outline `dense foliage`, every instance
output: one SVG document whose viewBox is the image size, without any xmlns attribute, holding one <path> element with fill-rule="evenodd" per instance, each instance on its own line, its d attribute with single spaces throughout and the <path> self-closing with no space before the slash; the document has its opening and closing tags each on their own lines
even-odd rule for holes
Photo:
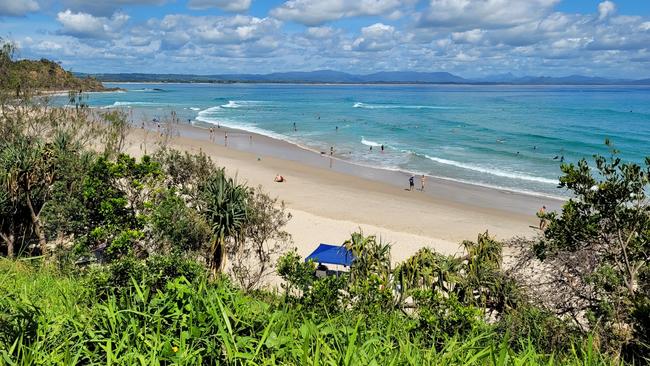
<svg viewBox="0 0 650 366">
<path fill-rule="evenodd" d="M 192 270 L 185 270 L 186 277 L 171 278 L 161 287 L 161 279 L 176 265 L 147 263 L 136 269 L 129 269 L 130 280 L 119 276 L 128 265 L 111 265 L 91 277 L 63 276 L 46 267 L 33 268 L 27 262 L 0 261 L 0 292 L 6 295 L 0 298 L 0 364 L 97 365 L 223 364 L 228 365 L 286 364 L 291 365 L 384 365 L 614 365 L 619 364 L 593 348 L 589 339 L 568 345 L 568 352 L 552 354 L 536 346 L 525 336 L 516 340 L 517 347 L 511 347 L 494 327 L 485 326 L 462 334 L 444 335 L 439 345 L 431 346 L 421 337 L 414 336 L 414 320 L 400 312 L 384 312 L 368 313 L 349 311 L 323 317 L 307 309 L 295 307 L 269 294 L 247 295 L 238 290 L 225 279 L 208 282 L 200 275 L 192 276 Z M 95 278 L 125 281 L 111 288 Z"/>
<path fill-rule="evenodd" d="M 576 164 L 562 164 L 564 174 L 560 179 L 560 186 L 568 188 L 575 196 L 566 203 L 560 213 L 551 212 L 543 216 L 549 222 L 542 238 L 529 246 L 528 258 L 536 258 L 547 268 L 545 280 L 550 286 L 541 298 L 551 308 L 559 314 L 563 314 L 581 328 L 595 331 L 603 345 L 626 358 L 641 359 L 650 355 L 650 229 L 650 207 L 647 194 L 650 187 L 650 158 L 646 158 L 645 167 L 622 161 L 617 150 L 607 141 L 612 153 L 609 157 L 595 156 L 595 170 L 584 158 Z"/>
</svg>

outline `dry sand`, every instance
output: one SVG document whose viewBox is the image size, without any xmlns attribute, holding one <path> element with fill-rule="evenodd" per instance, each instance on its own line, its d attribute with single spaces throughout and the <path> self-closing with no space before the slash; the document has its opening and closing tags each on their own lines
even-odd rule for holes
<svg viewBox="0 0 650 366">
<path fill-rule="evenodd" d="M 169 147 L 192 152 L 204 152 L 231 174 L 253 186 L 261 185 L 269 193 L 282 199 L 293 216 L 287 228 L 300 255 L 306 256 L 320 243 L 340 244 L 359 228 L 366 234 L 372 234 L 393 245 L 392 254 L 394 262 L 400 261 L 410 256 L 421 247 L 428 246 L 442 253 L 450 254 L 458 252 L 462 240 L 475 240 L 478 233 L 487 230 L 499 239 L 506 239 L 515 236 L 531 236 L 536 232 L 532 227 L 538 223 L 534 213 L 543 203 L 552 208 L 559 207 L 559 201 L 432 178 L 427 179 L 426 192 L 405 190 L 408 174 L 364 167 L 300 148 L 288 143 L 245 132 L 215 128 L 214 141 L 210 141 L 209 133 L 206 129 L 188 126 L 176 126 L 171 139 L 167 143 Z M 129 134 L 127 152 L 136 155 L 153 152 L 162 140 L 154 125 L 151 130 L 135 128 Z M 281 173 L 286 179 L 286 183 L 275 183 L 272 178 Z M 228 147 L 224 146 L 226 131 L 228 135 Z"/>
</svg>

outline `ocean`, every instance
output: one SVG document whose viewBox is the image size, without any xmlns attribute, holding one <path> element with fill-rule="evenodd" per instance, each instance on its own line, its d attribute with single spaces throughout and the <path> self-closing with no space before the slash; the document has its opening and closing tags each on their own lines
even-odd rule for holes
<svg viewBox="0 0 650 366">
<path fill-rule="evenodd" d="M 336 157 L 365 165 L 422 174 L 479 185 L 535 194 L 562 197 L 567 193 L 557 188 L 561 161 L 574 162 L 583 157 L 590 158 L 594 153 L 607 154 L 606 137 L 612 141 L 625 160 L 641 163 L 650 152 L 650 88 L 623 86 L 492 86 L 420 85 L 304 85 L 282 84 L 156 84 L 106 83 L 107 86 L 124 88 L 126 92 L 88 94 L 86 102 L 93 108 L 122 108 L 144 118 L 164 120 L 174 110 L 181 121 L 202 125 L 217 124 L 271 136 L 317 151 L 333 151 Z"/>
</svg>

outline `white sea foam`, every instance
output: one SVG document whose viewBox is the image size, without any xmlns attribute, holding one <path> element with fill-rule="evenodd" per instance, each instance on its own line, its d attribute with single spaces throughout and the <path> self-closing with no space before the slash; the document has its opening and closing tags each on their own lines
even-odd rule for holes
<svg viewBox="0 0 650 366">
<path fill-rule="evenodd" d="M 221 106 L 214 107 L 208 108 L 199 112 L 196 120 L 206 123 L 223 126 L 229 128 L 237 129 L 250 132 L 261 135 L 267 136 L 276 139 L 296 144 L 286 136 L 275 132 L 260 128 L 252 124 L 239 122 L 217 117 L 212 114 L 221 109 Z"/>
<path fill-rule="evenodd" d="M 200 110 L 197 115 L 202 117 L 210 115 L 220 110 L 222 108 L 219 106 L 214 106 L 216 107 L 212 107 L 202 110 Z"/>
<path fill-rule="evenodd" d="M 381 104 L 370 104 L 358 102 L 353 105 L 354 108 L 373 109 L 454 109 L 454 107 L 444 106 L 417 105 L 403 105 Z"/>
<path fill-rule="evenodd" d="M 560 181 L 541 177 L 533 176 L 518 172 L 505 171 L 497 169 L 484 167 L 472 164 L 464 163 L 432 156 L 425 154 L 415 154 L 418 155 L 423 156 L 428 159 L 441 164 L 454 166 L 459 168 L 492 175 L 500 177 L 521 180 L 536 182 L 540 183 L 557 185 Z M 411 153 L 410 151 L 404 151 Z"/>
<path fill-rule="evenodd" d="M 190 110 L 196 111 L 200 111 L 201 109 L 197 107 L 190 107 Z"/>
<path fill-rule="evenodd" d="M 238 108 L 256 106 L 261 106 L 267 104 L 267 102 L 261 101 L 239 100 L 231 100 L 226 104 L 221 105 L 221 107 L 226 108 Z"/>
<path fill-rule="evenodd" d="M 369 140 L 367 140 L 363 137 L 362 136 L 361 142 L 362 144 L 367 146 L 378 147 L 382 145 L 382 144 Z"/>
<path fill-rule="evenodd" d="M 125 107 L 138 106 L 142 107 L 151 106 L 164 106 L 169 104 L 167 104 L 150 102 L 146 102 L 124 101 L 117 101 L 113 103 L 113 104 L 101 107 L 104 109 L 120 107 Z"/>
</svg>

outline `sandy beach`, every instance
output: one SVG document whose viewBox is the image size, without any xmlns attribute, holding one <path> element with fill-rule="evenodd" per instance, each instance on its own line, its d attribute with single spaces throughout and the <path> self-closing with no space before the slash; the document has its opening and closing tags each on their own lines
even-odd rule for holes
<svg viewBox="0 0 650 366">
<path fill-rule="evenodd" d="M 191 152 L 203 152 L 210 156 L 217 165 L 225 167 L 228 173 L 253 186 L 261 185 L 268 192 L 284 201 L 293 217 L 287 228 L 300 255 L 306 256 L 320 243 L 339 244 L 348 239 L 351 233 L 360 229 L 366 234 L 372 234 L 393 245 L 392 253 L 393 261 L 398 262 L 407 258 L 422 247 L 428 246 L 442 253 L 450 254 L 459 252 L 462 240 L 475 240 L 478 233 L 486 230 L 499 239 L 535 235 L 537 220 L 534 213 L 543 205 L 555 210 L 562 202 L 550 198 L 527 195 L 430 177 L 426 179 L 425 192 L 420 191 L 420 178 L 416 177 L 416 190 L 408 191 L 408 174 L 357 165 L 346 161 L 340 157 L 307 150 L 284 141 L 233 129 L 215 128 L 212 142 L 208 129 L 187 125 L 174 125 L 172 136 L 167 142 L 168 147 Z M 134 155 L 154 152 L 163 140 L 153 125 L 145 129 L 133 128 L 128 135 L 127 152 Z M 272 180 L 279 173 L 287 179 L 285 183 L 276 183 Z"/>
</svg>

